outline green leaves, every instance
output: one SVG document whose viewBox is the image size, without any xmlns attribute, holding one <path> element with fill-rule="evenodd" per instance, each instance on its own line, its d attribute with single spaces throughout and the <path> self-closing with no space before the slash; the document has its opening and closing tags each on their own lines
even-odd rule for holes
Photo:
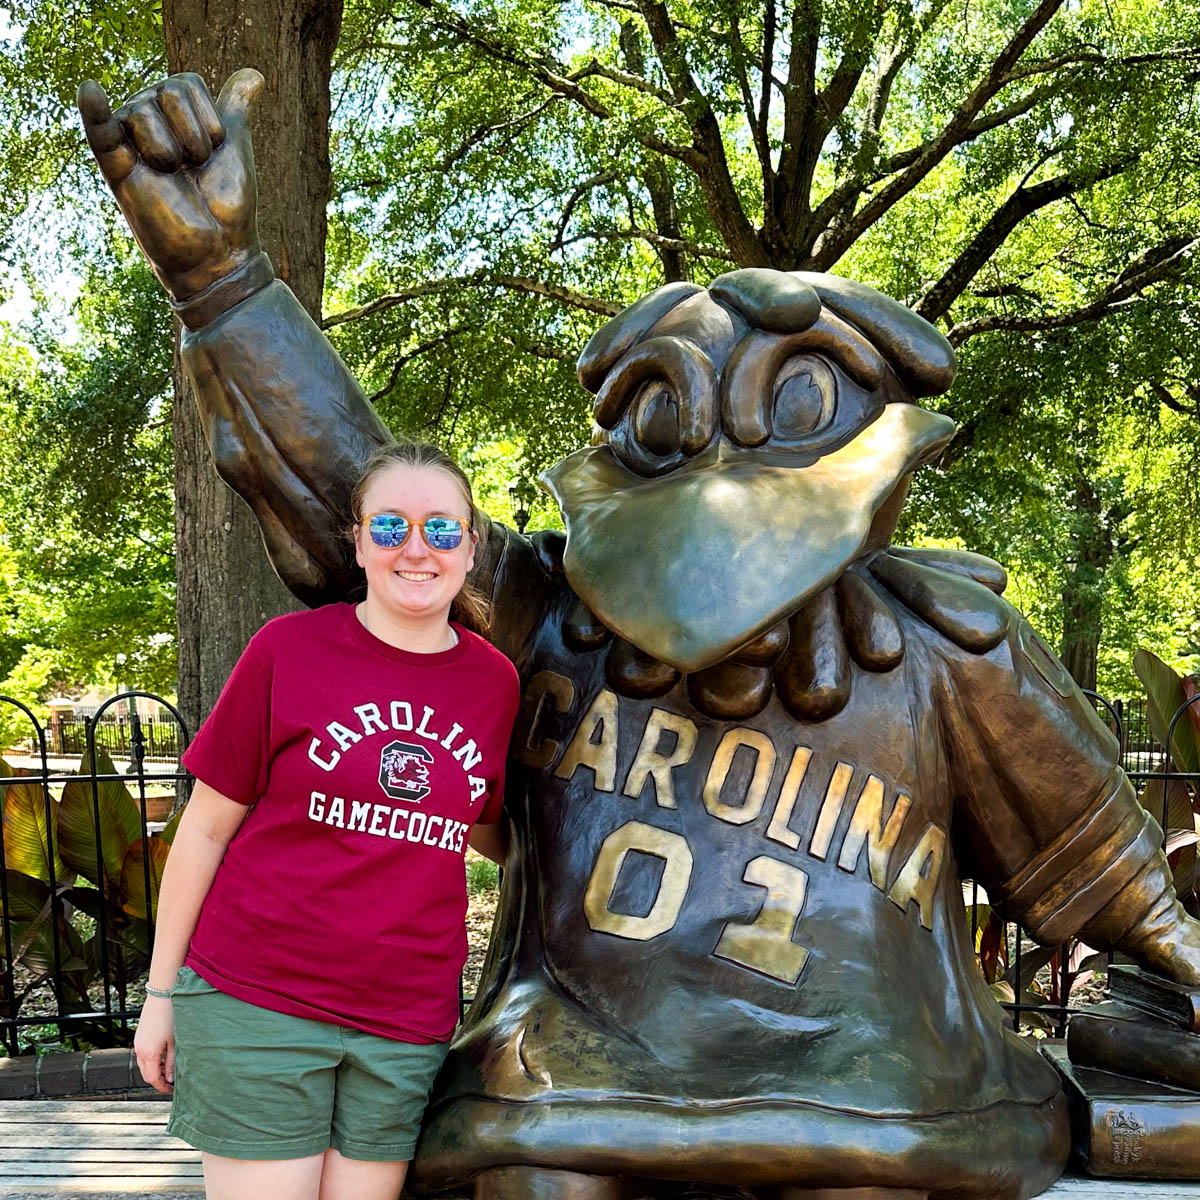
<svg viewBox="0 0 1200 1200">
<path fill-rule="evenodd" d="M 82 876 L 102 888 L 106 896 L 120 896 L 127 849 L 140 835 L 140 820 L 136 804 L 123 783 L 113 780 L 95 783 L 82 778 L 64 785 L 58 820 L 60 847 L 64 860 Z M 96 774 L 116 775 L 116 770 L 108 754 L 101 750 L 95 756 Z M 93 770 L 91 754 L 84 754 L 80 766 L 80 775 L 86 775 Z M 97 834 L 102 851 L 99 865 L 97 859 Z"/>
<path fill-rule="evenodd" d="M 153 918 L 156 912 L 163 871 L 170 848 L 159 836 L 146 839 L 138 839 L 127 848 L 122 865 L 120 884 L 124 912 L 143 921 Z M 149 879 L 149 896 L 146 889 L 147 874 Z"/>
<path fill-rule="evenodd" d="M 1146 690 L 1150 728 L 1155 739 L 1164 746 L 1168 746 L 1168 735 L 1177 711 L 1188 701 L 1184 678 L 1150 651 L 1139 648 L 1134 657 L 1134 669 Z M 1176 770 L 1186 773 L 1200 773 L 1200 702 L 1191 706 L 1175 722 L 1169 745 Z"/>
<path fill-rule="evenodd" d="M 0 802 L 3 806 L 3 836 L 8 868 L 3 879 L 8 894 L 5 916 L 11 928 L 12 960 L 32 977 L 23 994 L 0 993 L 0 1015 L 16 1016 L 27 991 L 54 974 L 66 1009 L 79 1012 L 94 1006 L 88 990 L 99 975 L 105 958 L 122 1004 L 128 984 L 149 967 L 150 923 L 155 917 L 163 872 L 170 848 L 169 839 L 142 836 L 137 804 L 120 779 L 97 781 L 95 792 L 86 774 L 116 775 L 111 758 L 101 749 L 94 759 L 86 755 L 80 765 L 81 776 L 64 784 L 61 801 L 50 800 L 50 822 L 47 826 L 45 796 L 41 786 L 0 760 Z M 84 1035 L 101 1045 L 110 1038 L 104 1025 L 83 1028 Z M 52 846 L 57 892 L 49 885 Z M 96 887 L 74 883 L 76 872 Z M 92 924 L 77 923 L 74 914 L 84 914 Z M 0 940 L 0 960 L 7 952 Z M 99 864 L 96 847 L 97 835 L 100 841 Z M 171 822 L 172 837 L 179 815 Z"/>
<path fill-rule="evenodd" d="M 50 801 L 51 821 L 47 822 L 47 798 L 41 786 L 21 773 L 17 772 L 0 757 L 0 809 L 2 813 L 5 860 L 8 869 L 49 884 L 52 877 L 60 887 L 69 882 L 71 873 L 61 856 L 53 831 L 54 803 Z"/>
<path fill-rule="evenodd" d="M 1190 706 L 1181 714 L 1180 709 L 1195 692 L 1195 678 L 1184 678 L 1150 651 L 1140 648 L 1134 656 L 1134 669 L 1146 689 L 1148 721 L 1152 735 L 1159 744 L 1170 747 L 1173 770 L 1187 774 L 1200 772 L 1199 703 Z M 1194 783 L 1177 778 L 1146 781 L 1139 799 L 1165 830 L 1168 859 L 1172 867 L 1176 893 L 1189 911 L 1194 911 L 1197 901 L 1197 840 L 1195 815 L 1200 788 Z"/>
</svg>

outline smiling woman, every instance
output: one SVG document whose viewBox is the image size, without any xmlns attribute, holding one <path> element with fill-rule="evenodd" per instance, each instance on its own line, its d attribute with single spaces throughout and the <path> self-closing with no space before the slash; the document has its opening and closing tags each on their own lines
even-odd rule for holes
<svg viewBox="0 0 1200 1200">
<path fill-rule="evenodd" d="M 145 1079 L 175 1096 L 169 1130 L 202 1150 L 209 1200 L 233 1200 L 256 1190 L 314 1200 L 393 1200 L 400 1190 L 428 1094 L 458 1015 L 458 981 L 466 954 L 466 846 L 502 858 L 507 838 L 499 822 L 507 746 L 519 699 L 515 668 L 477 632 L 486 628 L 486 603 L 465 584 L 479 538 L 470 484 L 458 466 L 436 447 L 401 442 L 380 448 L 366 463 L 352 494 L 354 553 L 366 576 L 366 599 L 277 617 L 255 635 L 183 761 L 199 782 L 180 825 L 162 887 L 150 991 L 134 1047 Z M 301 895 L 326 898 L 319 922 L 297 920 Z M 241 1031 L 235 1047 L 226 1034 L 232 1021 Z M 308 1080 L 299 1099 L 288 1080 Z"/>
<path fill-rule="evenodd" d="M 449 617 L 486 636 L 489 613 L 486 599 L 466 582 L 478 540 L 478 521 L 470 483 L 462 469 L 437 446 L 410 442 L 382 446 L 366 463 L 350 496 L 356 520 L 353 530 L 357 561 L 367 575 L 367 596 L 356 611 L 367 630 L 391 629 L 396 637 L 419 640 L 423 650 L 446 648 L 455 636 Z"/>
</svg>

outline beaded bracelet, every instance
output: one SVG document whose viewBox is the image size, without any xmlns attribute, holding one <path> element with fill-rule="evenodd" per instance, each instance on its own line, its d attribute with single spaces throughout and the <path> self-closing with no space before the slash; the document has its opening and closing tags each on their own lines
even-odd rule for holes
<svg viewBox="0 0 1200 1200">
<path fill-rule="evenodd" d="M 169 989 L 158 989 L 147 984 L 145 988 L 146 994 L 153 997 L 170 999 L 172 996 L 172 991 Z"/>
</svg>

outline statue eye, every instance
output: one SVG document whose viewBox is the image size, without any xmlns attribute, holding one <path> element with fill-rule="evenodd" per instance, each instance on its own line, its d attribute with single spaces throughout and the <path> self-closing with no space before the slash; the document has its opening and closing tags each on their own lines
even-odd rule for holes
<svg viewBox="0 0 1200 1200">
<path fill-rule="evenodd" d="M 825 362 L 813 355 L 797 355 L 786 361 L 775 379 L 772 424 L 773 439 L 786 442 L 803 439 L 821 430 L 832 421 L 836 409 L 837 385 L 833 372 Z"/>
<path fill-rule="evenodd" d="M 678 402 L 668 383 L 662 380 L 651 380 L 642 385 L 632 404 L 634 436 L 639 444 L 652 454 L 661 456 L 676 455 L 681 450 L 681 440 Z"/>
</svg>

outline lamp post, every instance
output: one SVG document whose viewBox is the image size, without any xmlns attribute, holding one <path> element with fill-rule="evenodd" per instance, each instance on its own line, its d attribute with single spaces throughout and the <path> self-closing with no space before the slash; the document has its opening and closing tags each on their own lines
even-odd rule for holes
<svg viewBox="0 0 1200 1200">
<path fill-rule="evenodd" d="M 523 534 L 531 516 L 530 510 L 536 499 L 536 492 L 532 484 L 521 475 L 509 486 L 509 492 L 514 521 L 518 532 Z"/>
</svg>

